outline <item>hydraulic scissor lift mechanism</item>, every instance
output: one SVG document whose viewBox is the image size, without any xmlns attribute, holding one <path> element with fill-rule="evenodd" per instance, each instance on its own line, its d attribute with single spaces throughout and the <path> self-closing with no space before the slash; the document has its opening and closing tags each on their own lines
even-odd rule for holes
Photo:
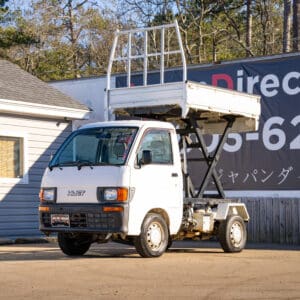
<svg viewBox="0 0 300 300">
<path fill-rule="evenodd" d="M 106 108 L 107 117 L 111 114 L 124 116 L 157 119 L 171 122 L 176 125 L 177 131 L 180 136 L 180 146 L 182 150 L 183 169 L 185 193 L 185 203 L 199 201 L 208 196 L 205 191 L 212 178 L 217 191 L 216 198 L 225 198 L 224 192 L 216 171 L 216 166 L 228 136 L 232 132 L 257 131 L 260 112 L 260 97 L 230 90 L 193 82 L 187 80 L 187 68 L 178 23 L 171 24 L 147 28 L 116 32 L 110 58 L 108 72 Z M 171 55 L 179 55 L 182 63 L 182 81 L 165 83 L 165 61 Z M 127 83 L 125 87 L 111 89 L 110 84 L 112 65 L 123 61 L 127 71 Z M 191 160 L 203 161 L 207 168 L 205 175 L 199 187 L 195 188 L 188 173 L 187 163 Z M 159 72 L 160 80 L 159 84 L 148 85 L 148 66 L 150 58 L 159 58 L 160 64 Z M 143 86 L 131 86 L 132 72 L 131 67 L 136 60 L 143 61 L 143 73 Z M 214 154 L 208 153 L 203 134 L 221 134 L 220 139 Z M 159 43 L 160 50 L 156 48 L 155 52 L 149 52 L 149 37 L 154 32 L 160 32 Z M 169 50 L 166 42 L 170 29 L 178 42 L 178 49 Z M 203 157 L 190 159 L 187 154 L 188 149 L 200 149 Z M 116 50 L 120 40 L 128 42 L 122 45 L 126 50 L 124 55 L 116 56 Z"/>
</svg>

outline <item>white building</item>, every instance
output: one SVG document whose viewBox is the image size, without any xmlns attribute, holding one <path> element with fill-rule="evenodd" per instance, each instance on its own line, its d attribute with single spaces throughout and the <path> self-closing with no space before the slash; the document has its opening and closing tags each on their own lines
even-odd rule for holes
<svg viewBox="0 0 300 300">
<path fill-rule="evenodd" d="M 89 113 L 88 107 L 79 103 L 47 84 L 26 72 L 17 66 L 5 60 L 0 60 L 0 238 L 8 237 L 12 238 L 41 235 L 38 229 L 38 215 L 39 193 L 41 178 L 50 158 L 51 154 L 55 152 L 72 130 L 72 120 L 83 120 L 87 118 Z"/>
</svg>

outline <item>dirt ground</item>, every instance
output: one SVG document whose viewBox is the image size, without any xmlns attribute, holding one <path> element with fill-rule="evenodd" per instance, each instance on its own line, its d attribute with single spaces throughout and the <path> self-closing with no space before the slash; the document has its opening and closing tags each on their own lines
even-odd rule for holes
<svg viewBox="0 0 300 300">
<path fill-rule="evenodd" d="M 196 242 L 176 242 L 171 249 L 160 258 L 150 259 L 139 258 L 133 247 L 111 243 L 93 246 L 84 257 L 69 258 L 62 254 L 57 245 L 53 243 L 47 244 L 0 246 L 0 299 L 155 299 L 231 299 L 300 299 L 300 246 L 289 249 L 280 247 L 276 249 L 260 246 L 267 249 L 247 249 L 238 254 L 225 254 L 216 244 Z"/>
</svg>

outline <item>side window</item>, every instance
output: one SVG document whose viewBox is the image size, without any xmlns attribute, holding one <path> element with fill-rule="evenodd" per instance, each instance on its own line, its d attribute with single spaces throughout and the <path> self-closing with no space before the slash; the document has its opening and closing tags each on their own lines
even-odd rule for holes
<svg viewBox="0 0 300 300">
<path fill-rule="evenodd" d="M 143 150 L 147 150 L 151 151 L 152 157 L 152 164 L 172 164 L 173 162 L 170 132 L 167 130 L 154 130 L 154 129 L 147 132 L 143 138 L 139 148 L 138 155 L 138 159 L 141 159 Z"/>
</svg>

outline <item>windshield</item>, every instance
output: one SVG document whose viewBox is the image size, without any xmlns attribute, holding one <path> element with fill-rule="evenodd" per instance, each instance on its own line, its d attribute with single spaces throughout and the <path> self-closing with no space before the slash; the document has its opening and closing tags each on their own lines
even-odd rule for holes
<svg viewBox="0 0 300 300">
<path fill-rule="evenodd" d="M 134 127 L 104 127 L 102 128 L 90 128 L 77 131 L 70 135 L 68 139 L 66 140 L 53 158 L 49 165 L 50 169 L 57 166 L 76 166 L 80 167 L 84 166 L 105 165 L 123 165 L 127 158 L 130 149 L 138 128 Z"/>
</svg>

